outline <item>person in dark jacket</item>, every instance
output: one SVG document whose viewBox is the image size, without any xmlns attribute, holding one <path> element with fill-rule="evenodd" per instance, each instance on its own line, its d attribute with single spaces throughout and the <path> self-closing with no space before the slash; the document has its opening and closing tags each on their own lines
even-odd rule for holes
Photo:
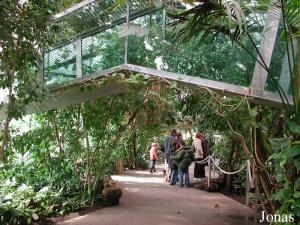
<svg viewBox="0 0 300 225">
<path fill-rule="evenodd" d="M 178 151 L 177 150 L 176 154 L 171 156 L 171 159 L 175 161 L 176 165 L 178 166 L 179 178 L 179 186 L 182 187 L 183 187 L 183 178 L 185 179 L 185 183 L 186 187 L 190 188 L 189 170 L 189 166 L 191 165 L 194 160 L 194 156 L 193 151 L 191 148 L 184 145 L 182 145 Z"/>
<path fill-rule="evenodd" d="M 171 131 L 171 135 L 165 138 L 164 143 L 165 154 L 168 167 L 167 170 L 167 180 L 170 181 L 170 184 L 173 185 L 176 183 L 177 177 L 177 166 L 172 162 L 174 161 L 170 159 L 171 155 L 173 155 L 176 150 L 177 138 L 177 133 L 176 129 L 174 129 Z"/>
<path fill-rule="evenodd" d="M 211 155 L 209 147 L 209 145 L 208 141 L 204 135 L 202 134 L 200 138 L 201 140 L 201 144 L 204 156 L 204 158 L 209 157 L 207 156 Z"/>
</svg>

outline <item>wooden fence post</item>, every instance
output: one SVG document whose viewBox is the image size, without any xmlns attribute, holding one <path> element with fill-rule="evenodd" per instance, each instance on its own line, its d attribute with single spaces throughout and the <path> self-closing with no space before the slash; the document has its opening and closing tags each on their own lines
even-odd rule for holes
<svg viewBox="0 0 300 225">
<path fill-rule="evenodd" d="M 208 167 L 209 171 L 208 176 L 208 190 L 210 188 L 211 174 L 211 159 L 209 156 L 208 163 Z"/>
<path fill-rule="evenodd" d="M 249 204 L 249 200 L 250 184 L 250 175 L 251 171 L 250 168 L 250 164 L 249 160 L 247 160 L 246 175 L 246 206 L 250 205 Z"/>
</svg>

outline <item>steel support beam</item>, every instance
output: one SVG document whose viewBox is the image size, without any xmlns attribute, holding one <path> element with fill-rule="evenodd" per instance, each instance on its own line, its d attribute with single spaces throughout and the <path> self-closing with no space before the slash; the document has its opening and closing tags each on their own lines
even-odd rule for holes
<svg viewBox="0 0 300 225">
<path fill-rule="evenodd" d="M 48 48 L 48 52 L 62 47 L 71 43 L 75 41 L 77 37 L 78 38 L 81 37 L 82 39 L 93 35 L 98 33 L 103 32 L 116 26 L 126 23 L 126 15 L 123 17 L 114 21 L 113 20 L 111 25 L 98 26 L 88 31 L 75 36 L 75 38 L 72 38 L 68 40 L 57 44 L 52 46 L 49 50 Z M 148 8 L 146 9 L 131 13 L 130 16 L 130 20 L 134 20 L 135 19 L 143 16 L 149 14 L 153 13 L 161 9 L 162 8 Z"/>
<path fill-rule="evenodd" d="M 293 72 L 294 68 L 294 63 L 293 59 L 296 57 L 297 47 L 297 41 L 298 40 L 294 39 L 292 45 L 290 43 L 289 48 L 291 50 L 292 46 L 296 55 L 293 55 L 292 51 L 289 51 L 289 54 L 286 50 L 283 62 L 280 76 L 279 80 L 279 84 L 282 88 L 286 95 L 287 93 L 288 95 L 291 85 L 291 77 L 290 72 Z M 291 67 L 292 71 L 290 71 L 288 58 L 290 58 L 291 62 Z"/>
<path fill-rule="evenodd" d="M 79 37 L 76 41 L 76 76 L 77 78 L 81 78 L 83 76 L 82 71 L 82 39 L 80 38 Z"/>
<path fill-rule="evenodd" d="M 191 87 L 196 87 L 206 89 L 210 89 L 220 94 L 227 95 L 242 96 L 246 96 L 251 101 L 261 104 L 268 105 L 276 107 L 282 107 L 282 102 L 279 95 L 276 93 L 267 91 L 263 91 L 255 93 L 253 93 L 251 88 L 241 86 L 227 83 L 219 81 L 210 80 L 199 77 L 191 76 L 160 70 L 134 65 L 128 64 L 123 65 L 124 69 L 128 71 L 146 74 L 152 76 L 160 77 L 160 78 L 178 82 L 184 85 Z M 287 98 L 291 104 L 293 103 L 292 96 L 288 95 Z"/>
<path fill-rule="evenodd" d="M 269 68 L 271 62 L 272 56 L 273 51 L 276 40 L 279 23 L 280 19 L 278 15 L 273 9 L 269 9 L 267 13 L 267 19 L 265 28 L 261 42 L 259 51 L 262 57 L 262 59 L 258 54 L 257 59 L 257 60 L 263 64 L 265 63 L 265 67 Z M 264 90 L 268 74 L 267 72 L 260 63 L 256 62 L 251 84 L 251 88 L 253 93 L 256 94 L 262 93 Z"/>
<path fill-rule="evenodd" d="M 38 76 L 38 80 L 42 83 L 44 83 L 44 72 L 45 74 L 44 67 L 45 69 L 44 65 L 45 57 L 44 50 L 42 50 L 42 62 L 40 64 L 40 68 Z"/>
<path fill-rule="evenodd" d="M 163 42 L 167 41 L 166 40 L 166 26 L 167 28 L 166 20 L 167 16 L 166 15 L 166 9 L 163 9 L 163 24 L 162 28 L 163 34 Z"/>
<path fill-rule="evenodd" d="M 124 47 L 125 47 L 124 58 L 124 63 L 127 64 L 128 62 L 128 39 L 129 39 L 127 34 L 125 38 L 125 42 Z M 128 29 L 130 25 L 130 6 L 127 2 L 126 9 L 126 25 Z"/>
<path fill-rule="evenodd" d="M 98 1 L 100 0 L 84 0 L 79 3 L 75 4 L 72 6 L 68 8 L 62 12 L 59 13 L 53 16 L 54 19 L 57 20 L 58 20 L 66 16 L 71 14 L 80 9 L 94 2 Z"/>
</svg>

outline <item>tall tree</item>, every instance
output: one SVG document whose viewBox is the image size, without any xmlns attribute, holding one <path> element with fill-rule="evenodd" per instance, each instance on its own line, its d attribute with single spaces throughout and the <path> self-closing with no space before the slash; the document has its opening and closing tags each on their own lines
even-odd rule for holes
<svg viewBox="0 0 300 225">
<path fill-rule="evenodd" d="M 54 4 L 47 0 L 31 0 L 27 1 L 15 0 L 5 0 L 0 2 L 0 86 L 7 94 L 7 98 L 5 104 L 6 117 L 2 133 L 2 142 L 0 152 L 0 159 L 2 159 L 8 144 L 9 138 L 9 129 L 11 120 L 22 116 L 24 110 L 24 106 L 30 102 L 39 99 L 42 94 L 41 87 L 38 77 L 42 62 L 42 55 L 43 49 L 47 44 L 50 39 L 49 24 L 51 16 L 55 9 Z"/>
</svg>

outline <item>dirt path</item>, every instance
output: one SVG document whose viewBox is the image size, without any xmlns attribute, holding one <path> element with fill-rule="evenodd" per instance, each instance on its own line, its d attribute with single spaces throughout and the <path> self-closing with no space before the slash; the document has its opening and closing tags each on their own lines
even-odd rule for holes
<svg viewBox="0 0 300 225">
<path fill-rule="evenodd" d="M 121 176 L 113 176 L 113 179 L 117 180 L 120 185 L 123 189 L 123 196 L 118 207 L 104 208 L 57 224 L 62 225 L 253 225 L 254 211 L 247 207 L 219 193 L 210 193 L 192 188 L 181 188 L 177 186 L 172 186 L 164 182 L 162 176 L 162 172 L 151 174 L 145 171 L 130 171 Z"/>
</svg>

